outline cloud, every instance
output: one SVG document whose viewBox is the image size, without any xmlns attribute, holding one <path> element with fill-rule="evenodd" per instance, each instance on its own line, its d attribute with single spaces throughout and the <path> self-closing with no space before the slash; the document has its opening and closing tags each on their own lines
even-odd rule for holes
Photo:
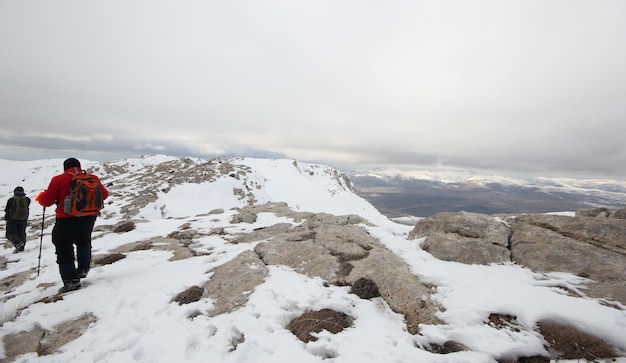
<svg viewBox="0 0 626 363">
<path fill-rule="evenodd" d="M 501 168 L 527 172 L 588 173 L 626 177 L 618 166 L 626 164 L 623 142 L 626 112 L 626 26 L 622 18 L 626 5 L 618 0 L 592 4 L 586 1 L 438 2 L 397 1 L 385 5 L 373 1 L 257 2 L 220 3 L 156 1 L 89 3 L 68 0 L 53 4 L 39 4 L 37 12 L 24 2 L 0 2 L 0 43 L 4 48 L 0 64 L 0 109 L 2 157 L 68 150 L 91 150 L 105 155 L 161 152 L 208 156 L 240 152 L 285 156 L 340 165 L 433 163 L 442 162 L 471 167 Z"/>
</svg>

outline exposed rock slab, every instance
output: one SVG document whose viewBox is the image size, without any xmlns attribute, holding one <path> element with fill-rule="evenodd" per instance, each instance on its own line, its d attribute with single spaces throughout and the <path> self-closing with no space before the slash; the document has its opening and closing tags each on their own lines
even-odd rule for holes
<svg viewBox="0 0 626 363">
<path fill-rule="evenodd" d="M 596 217 L 597 218 L 573 217 L 556 215 L 536 214 L 529 214 L 520 216 L 514 219 L 513 230 L 521 224 L 528 224 L 537 226 L 547 230 L 553 231 L 559 234 L 597 247 L 606 250 L 610 250 L 626 256 L 626 221 L 621 219 Z"/>
<path fill-rule="evenodd" d="M 617 210 L 610 216 L 613 218 L 622 219 L 626 219 L 626 208 L 622 208 Z"/>
<path fill-rule="evenodd" d="M 300 273 L 313 277 L 318 276 L 325 280 L 330 281 L 335 279 L 340 268 L 340 264 L 337 258 L 329 254 L 325 248 L 313 240 L 293 240 L 277 237 L 272 242 L 261 243 L 256 246 L 254 250 L 261 258 L 264 263 L 268 265 L 283 265 L 288 266 Z"/>
<path fill-rule="evenodd" d="M 80 337 L 83 333 L 97 319 L 92 313 L 86 313 L 75 319 L 66 321 L 54 327 L 52 331 L 47 330 L 38 325 L 30 330 L 8 335 L 3 338 L 5 353 L 8 359 L 11 359 L 22 354 L 35 352 L 39 355 L 46 355 L 54 353 L 62 346 Z"/>
<path fill-rule="evenodd" d="M 268 269 L 254 252 L 250 251 L 245 251 L 232 260 L 210 271 L 214 274 L 203 287 L 209 297 L 215 300 L 214 307 L 209 313 L 210 317 L 224 313 L 228 313 L 233 311 L 246 303 L 250 294 L 254 288 L 263 282 L 268 273 Z"/>
<path fill-rule="evenodd" d="M 470 264 L 483 264 L 512 261 L 538 272 L 558 271 L 571 273 L 593 280 L 584 292 L 593 297 L 611 300 L 626 304 L 626 221 L 620 218 L 623 209 L 612 211 L 606 208 L 591 208 L 577 211 L 575 217 L 558 215 L 538 214 L 526 214 L 518 216 L 498 217 L 466 212 L 452 213 L 441 213 L 419 221 L 409 235 L 409 239 L 426 237 L 421 247 L 435 257 L 443 260 L 460 262 Z"/>
<path fill-rule="evenodd" d="M 382 297 L 394 311 L 404 315 L 408 331 L 416 334 L 420 323 L 430 324 L 439 321 L 435 316 L 436 308 L 430 297 L 430 289 L 422 283 L 410 270 L 406 263 L 369 234 L 364 227 L 356 224 L 367 222 L 358 216 L 334 216 L 327 214 L 319 214 L 312 217 L 291 231 L 277 236 L 270 241 L 258 244 L 255 250 L 266 264 L 288 265 L 295 270 L 312 277 L 320 277 L 328 282 L 349 285 L 362 278 L 370 279 L 376 284 Z"/>
<path fill-rule="evenodd" d="M 448 233 L 470 238 L 485 240 L 490 243 L 504 247 L 508 247 L 509 230 L 508 226 L 501 221 L 491 216 L 477 213 L 462 212 L 454 213 L 445 212 L 439 213 L 431 217 L 420 220 L 409 234 L 409 239 L 415 239 L 427 236 L 434 232 Z"/>
<path fill-rule="evenodd" d="M 594 297 L 605 298 L 626 304 L 626 230 L 626 221 L 612 218 L 594 218 L 541 215 L 527 215 L 514 219 L 512 226 L 511 251 L 514 262 L 536 271 L 556 271 L 567 272 L 590 278 L 594 283 L 590 284 L 585 292 Z"/>
<path fill-rule="evenodd" d="M 430 289 L 426 286 L 412 273 L 407 265 L 393 253 L 382 246 L 374 246 L 366 258 L 349 262 L 354 266 L 347 277 L 343 278 L 345 282 L 351 284 L 361 278 L 368 278 L 375 282 L 381 295 L 394 311 L 404 315 L 408 331 L 412 334 L 419 333 L 419 324 L 435 324 L 439 322 L 435 315 L 437 309 L 430 297 Z"/>
<path fill-rule="evenodd" d="M 510 230 L 508 225 L 501 220 L 487 215 L 466 212 L 452 213 L 442 213 L 420 220 L 409 234 L 409 239 L 426 238 L 421 247 L 440 260 L 455 261 L 470 264 L 486 264 L 510 261 L 510 253 L 508 249 Z"/>
<path fill-rule="evenodd" d="M 284 233 L 293 228 L 291 223 L 279 223 L 271 226 L 266 227 L 257 229 L 250 233 L 244 234 L 236 237 L 229 242 L 233 243 L 248 243 L 272 238 L 277 235 Z"/>
<path fill-rule="evenodd" d="M 507 262 L 511 261 L 511 257 L 509 249 L 500 245 L 492 244 L 480 239 L 465 237 L 456 234 L 448 233 L 434 232 L 429 235 L 421 246 L 425 250 L 437 258 L 446 261 L 454 261 L 469 264 L 481 264 L 485 265 L 490 263 Z"/>
</svg>

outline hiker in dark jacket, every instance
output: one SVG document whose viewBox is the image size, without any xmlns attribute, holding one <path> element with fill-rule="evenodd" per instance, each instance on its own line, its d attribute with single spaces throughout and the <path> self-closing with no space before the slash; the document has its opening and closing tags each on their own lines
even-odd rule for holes
<svg viewBox="0 0 626 363">
<path fill-rule="evenodd" d="M 26 235 L 26 230 L 28 221 L 30 200 L 25 194 L 24 190 L 20 185 L 14 189 L 14 196 L 9 199 L 5 208 L 6 232 L 6 238 L 11 241 L 15 248 L 14 253 L 18 253 L 24 251 L 27 236 Z"/>
<path fill-rule="evenodd" d="M 55 223 L 52 233 L 52 241 L 55 247 L 60 274 L 64 285 L 59 291 L 64 292 L 75 290 L 81 288 L 80 279 L 86 277 L 91 265 L 91 236 L 97 216 L 87 216 L 77 217 L 64 212 L 64 201 L 70 192 L 71 182 L 73 174 L 82 173 L 80 162 L 74 158 L 69 158 L 63 162 L 64 173 L 54 176 L 51 180 L 47 189 L 39 193 L 35 199 L 42 207 L 48 207 L 56 203 L 56 216 Z M 108 191 L 96 176 L 94 176 L 99 182 L 103 200 L 108 197 Z M 76 247 L 76 253 L 77 267 L 74 258 L 74 243 Z"/>
</svg>

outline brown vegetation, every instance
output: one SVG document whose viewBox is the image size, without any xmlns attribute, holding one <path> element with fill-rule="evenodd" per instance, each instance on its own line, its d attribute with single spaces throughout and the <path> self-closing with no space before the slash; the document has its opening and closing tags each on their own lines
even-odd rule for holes
<svg viewBox="0 0 626 363">
<path fill-rule="evenodd" d="M 556 351 L 560 359 L 582 359 L 593 360 L 603 358 L 611 358 L 619 356 L 611 346 L 602 340 L 596 337 L 569 326 L 567 326 L 552 322 L 541 322 L 539 325 L 539 330 L 549 345 L 549 350 Z"/>
<path fill-rule="evenodd" d="M 352 318 L 343 313 L 328 309 L 323 309 L 319 311 L 310 311 L 306 312 L 297 318 L 293 320 L 288 324 L 287 329 L 299 338 L 303 342 L 315 341 L 318 339 L 310 333 L 318 333 L 325 330 L 331 333 L 336 334 L 340 332 L 344 329 L 350 327 L 352 323 Z"/>
</svg>

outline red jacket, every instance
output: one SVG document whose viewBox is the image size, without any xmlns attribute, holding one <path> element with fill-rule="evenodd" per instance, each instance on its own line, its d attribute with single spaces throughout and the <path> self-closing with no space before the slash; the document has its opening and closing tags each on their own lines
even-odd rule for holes
<svg viewBox="0 0 626 363">
<path fill-rule="evenodd" d="M 56 203 L 56 218 L 74 218 L 76 217 L 64 212 L 64 198 L 69 195 L 72 176 L 70 173 L 74 174 L 77 172 L 82 172 L 81 168 L 76 168 L 72 167 L 65 170 L 65 173 L 54 176 L 51 180 L 47 189 L 39 195 L 37 199 L 38 203 L 44 207 L 49 207 Z M 103 200 L 108 197 L 108 191 L 100 181 L 98 177 L 94 175 L 100 184 Z"/>
</svg>

